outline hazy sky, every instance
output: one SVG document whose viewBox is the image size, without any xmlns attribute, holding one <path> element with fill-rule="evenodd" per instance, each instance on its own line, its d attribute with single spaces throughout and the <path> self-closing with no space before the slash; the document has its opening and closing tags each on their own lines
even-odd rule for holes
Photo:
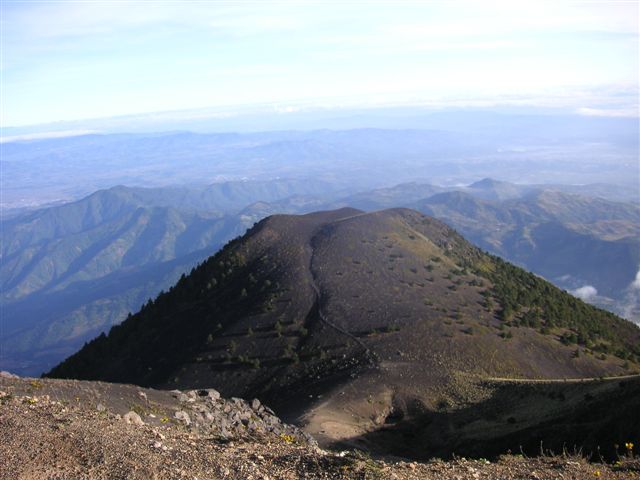
<svg viewBox="0 0 640 480">
<path fill-rule="evenodd" d="M 401 104 L 475 105 L 501 103 L 568 107 L 585 114 L 638 115 L 638 1 L 574 2 L 565 1 L 389 2 L 239 2 L 139 2 L 117 1 L 47 2 L 2 0 L 2 126 L 8 126 L 159 111 L 264 104 L 285 110 L 307 105 L 327 106 Z"/>
</svg>

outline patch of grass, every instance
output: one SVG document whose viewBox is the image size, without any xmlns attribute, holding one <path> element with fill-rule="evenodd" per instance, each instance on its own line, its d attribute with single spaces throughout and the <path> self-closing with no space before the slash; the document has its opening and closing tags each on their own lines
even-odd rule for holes
<svg viewBox="0 0 640 480">
<path fill-rule="evenodd" d="M 44 384 L 40 380 L 36 379 L 32 379 L 29 383 L 29 386 L 34 389 L 39 389 L 43 388 Z"/>
<path fill-rule="evenodd" d="M 136 413 L 142 417 L 147 415 L 148 414 L 148 410 L 143 406 L 139 404 L 135 403 L 135 404 L 130 405 L 130 410 Z"/>
</svg>

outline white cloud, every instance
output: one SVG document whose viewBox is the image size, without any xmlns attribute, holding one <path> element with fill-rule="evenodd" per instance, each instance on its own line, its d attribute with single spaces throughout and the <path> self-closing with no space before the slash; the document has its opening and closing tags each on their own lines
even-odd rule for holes
<svg viewBox="0 0 640 480">
<path fill-rule="evenodd" d="M 414 41 L 437 38 L 459 38 L 474 39 L 478 37 L 493 37 L 528 32 L 554 33 L 596 32 L 626 34 L 638 34 L 637 5 L 632 2 L 570 2 L 521 1 L 515 2 L 493 1 L 480 2 L 466 1 L 458 1 L 450 5 L 457 13 L 452 15 L 447 7 L 433 8 L 435 13 L 429 21 L 421 19 L 407 22 L 398 22 L 385 27 L 384 32 L 394 37 Z"/>
<path fill-rule="evenodd" d="M 99 132 L 92 130 L 66 130 L 62 131 L 53 131 L 18 135 L 0 136 L 0 143 L 4 143 L 24 141 L 57 138 L 61 138 L 86 135 Z"/>
<path fill-rule="evenodd" d="M 583 300 L 584 301 L 588 301 L 594 298 L 598 293 L 596 288 L 590 285 L 586 285 L 569 292 L 573 295 Z"/>
<path fill-rule="evenodd" d="M 149 27 L 163 26 L 169 28 L 208 28 L 227 34 L 240 36 L 253 35 L 271 31 L 283 31 L 303 28 L 305 22 L 302 10 L 291 5 L 281 4 L 251 4 L 250 8 L 241 2 L 236 5 L 226 3 L 188 2 L 190 3 L 130 1 L 114 2 L 99 1 L 79 2 L 59 2 L 35 3 L 21 10 L 7 12 L 9 21 L 7 25 L 20 30 L 29 37 L 58 38 L 110 34 L 125 30 L 138 30 Z"/>
<path fill-rule="evenodd" d="M 634 321 L 640 325 L 640 268 L 636 274 L 635 279 L 631 282 L 626 290 L 626 294 L 624 300 L 624 304 L 622 308 L 622 316 L 633 321 Z"/>
<path fill-rule="evenodd" d="M 630 3 L 501 1 L 411 2 L 320 3 L 311 1 L 219 2 L 152 2 L 151 1 L 13 2 L 11 7 L 3 5 L 3 85 L 7 100 L 3 106 L 4 125 L 22 125 L 149 112 L 265 103 L 288 105 L 302 102 L 371 105 L 415 102 L 419 104 L 463 106 L 500 104 L 563 107 L 591 116 L 633 116 L 637 107 L 637 7 Z M 629 84 L 631 93 L 613 97 L 605 91 L 593 93 L 595 86 Z"/>
<path fill-rule="evenodd" d="M 636 117 L 640 116 L 640 110 L 638 107 L 618 108 L 595 108 L 583 107 L 577 109 L 576 112 L 581 115 L 587 116 L 610 117 Z"/>
</svg>

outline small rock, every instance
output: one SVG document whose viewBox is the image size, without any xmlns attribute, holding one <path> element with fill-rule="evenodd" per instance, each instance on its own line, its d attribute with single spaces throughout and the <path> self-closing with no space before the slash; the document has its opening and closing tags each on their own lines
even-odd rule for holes
<svg viewBox="0 0 640 480">
<path fill-rule="evenodd" d="M 265 432 L 265 428 L 264 424 L 250 420 L 248 425 L 247 427 L 249 431 L 256 432 Z"/>
<path fill-rule="evenodd" d="M 255 398 L 252 400 L 251 407 L 254 411 L 258 411 L 261 405 L 261 402 L 256 398 Z"/>
<path fill-rule="evenodd" d="M 189 416 L 186 412 L 182 411 L 176 411 L 174 415 L 175 418 L 185 423 L 186 426 L 189 426 L 191 424 L 191 420 Z"/>
<path fill-rule="evenodd" d="M 208 398 L 212 400 L 212 401 L 216 401 L 220 399 L 221 395 L 220 394 L 217 390 L 213 389 L 207 389 L 208 394 Z"/>
<path fill-rule="evenodd" d="M 144 425 L 144 423 L 140 416 L 135 412 L 131 411 L 130 411 L 126 414 L 125 414 L 123 418 L 126 423 L 140 426 Z"/>
<path fill-rule="evenodd" d="M 107 409 L 106 408 L 102 403 L 98 403 L 96 407 L 97 411 L 99 412 L 103 412 Z"/>
</svg>

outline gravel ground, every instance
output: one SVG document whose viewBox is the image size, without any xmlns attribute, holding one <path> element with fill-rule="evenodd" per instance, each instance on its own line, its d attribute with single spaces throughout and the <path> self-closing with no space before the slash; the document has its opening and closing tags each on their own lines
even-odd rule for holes
<svg viewBox="0 0 640 480">
<path fill-rule="evenodd" d="M 146 422 L 157 417 L 132 418 L 114 412 L 109 402 L 108 385 L 103 388 L 101 397 L 104 404 L 99 408 L 85 396 L 73 396 L 74 389 L 92 382 L 36 381 L 27 379 L 3 380 L 0 384 L 0 479 L 222 479 L 255 480 L 280 479 L 525 479 L 615 479 L 640 478 L 640 461 L 628 459 L 616 466 L 589 463 L 579 457 L 525 458 L 507 455 L 496 462 L 463 459 L 419 463 L 396 460 L 374 460 L 359 452 L 327 452 L 304 440 L 282 433 L 248 433 L 240 438 L 226 439 L 178 421 Z M 139 395 L 139 387 L 118 385 L 114 400 L 121 401 L 126 390 L 131 389 L 131 395 Z M 54 382 L 58 391 L 69 399 L 55 398 L 45 392 L 49 382 Z M 26 394 L 25 389 L 32 381 L 37 391 Z"/>
</svg>

